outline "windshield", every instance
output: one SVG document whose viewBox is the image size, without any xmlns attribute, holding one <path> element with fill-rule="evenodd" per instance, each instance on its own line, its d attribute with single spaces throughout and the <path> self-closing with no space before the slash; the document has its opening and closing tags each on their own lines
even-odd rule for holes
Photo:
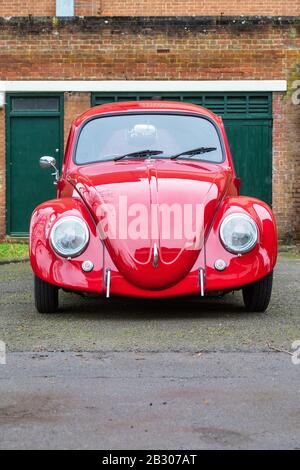
<svg viewBox="0 0 300 470">
<path fill-rule="evenodd" d="M 181 155 L 176 159 L 202 160 L 214 163 L 219 163 L 223 161 L 223 155 L 219 135 L 214 125 L 207 119 L 201 117 L 185 115 L 155 114 L 137 114 L 133 115 L 122 115 L 97 118 L 87 122 L 82 129 L 78 140 L 75 160 L 77 164 L 84 164 L 119 159 L 116 157 L 134 158 L 129 154 L 153 150 L 160 153 L 151 156 L 151 158 L 170 158 L 175 155 L 186 153 L 191 149 L 202 148 L 210 149 L 210 151 L 197 154 Z M 142 158 L 147 158 L 147 154 L 142 154 Z"/>
</svg>

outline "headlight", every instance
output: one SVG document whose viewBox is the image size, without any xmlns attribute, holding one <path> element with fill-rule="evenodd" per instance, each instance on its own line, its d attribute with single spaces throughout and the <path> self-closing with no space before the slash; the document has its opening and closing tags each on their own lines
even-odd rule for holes
<svg viewBox="0 0 300 470">
<path fill-rule="evenodd" d="M 66 216 L 57 221 L 54 225 L 51 231 L 50 238 L 53 249 L 60 255 L 64 257 L 73 257 L 78 255 L 83 252 L 89 240 L 89 231 L 85 222 L 80 218 L 72 216 Z"/>
<path fill-rule="evenodd" d="M 245 214 L 236 213 L 230 215 L 225 218 L 221 224 L 220 229 L 220 237 L 223 244 L 226 249 L 231 252 L 236 254 L 249 252 L 256 244 L 258 239 L 258 231 L 257 226 L 253 219 L 249 216 Z"/>
</svg>

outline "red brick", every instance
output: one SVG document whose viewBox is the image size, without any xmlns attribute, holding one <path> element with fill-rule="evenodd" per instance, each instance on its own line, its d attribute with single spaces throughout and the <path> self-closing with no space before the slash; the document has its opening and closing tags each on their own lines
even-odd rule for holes
<svg viewBox="0 0 300 470">
<path fill-rule="evenodd" d="M 75 0 L 75 14 L 79 16 L 95 16 L 99 15 L 106 16 L 185 16 L 235 16 L 239 15 L 292 16 L 300 15 L 300 1 L 268 0 L 253 0 L 250 2 L 244 2 L 240 0 L 208 0 L 204 1 L 196 0 L 167 0 L 167 1 L 155 0 Z M 30 15 L 37 16 L 54 16 L 56 11 L 56 0 L 2 0 L 0 6 L 0 16 L 24 16 Z"/>
</svg>

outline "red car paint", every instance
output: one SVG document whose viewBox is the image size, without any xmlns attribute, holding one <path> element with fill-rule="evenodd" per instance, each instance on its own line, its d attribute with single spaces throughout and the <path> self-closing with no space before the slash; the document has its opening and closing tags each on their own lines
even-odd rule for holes
<svg viewBox="0 0 300 470">
<path fill-rule="evenodd" d="M 268 205 L 254 198 L 239 196 L 240 181 L 236 176 L 222 119 L 205 109 L 191 104 L 160 101 L 140 101 L 108 104 L 92 108 L 73 122 L 66 149 L 61 177 L 58 183 L 57 199 L 46 202 L 37 207 L 32 216 L 30 228 L 30 258 L 33 271 L 40 278 L 47 282 L 70 290 L 106 294 L 106 271 L 111 270 L 110 295 L 158 298 L 200 294 L 199 268 L 205 272 L 205 291 L 233 290 L 262 278 L 273 270 L 277 255 L 277 238 L 274 217 Z M 224 147 L 225 161 L 218 164 L 200 161 L 156 159 L 110 161 L 81 165 L 74 163 L 72 158 L 75 142 L 82 125 L 93 117 L 125 113 L 129 112 L 141 113 L 154 112 L 175 113 L 203 116 L 212 120 L 219 129 Z M 96 225 L 100 223 L 99 210 L 104 203 L 118 204 L 119 196 L 125 193 L 129 203 L 140 202 L 147 206 L 150 200 L 171 205 L 176 203 L 181 205 L 198 202 L 204 204 L 204 240 L 197 250 L 186 250 L 185 239 L 161 241 L 159 228 L 157 238 L 144 240 L 112 239 L 101 240 L 97 234 Z M 73 215 L 83 218 L 88 225 L 90 232 L 89 244 L 84 252 L 75 258 L 69 259 L 60 256 L 52 249 L 49 238 L 51 228 L 57 220 L 66 215 Z M 219 235 L 219 228 L 224 217 L 233 212 L 247 213 L 255 220 L 259 233 L 258 243 L 250 252 L 239 256 L 229 252 L 223 247 Z M 91 272 L 83 272 L 81 265 L 84 260 L 91 260 L 95 266 Z M 223 259 L 228 267 L 222 272 L 215 269 L 214 264 L 217 259 Z M 158 266 L 154 266 L 151 256 L 155 242 L 158 247 Z"/>
</svg>

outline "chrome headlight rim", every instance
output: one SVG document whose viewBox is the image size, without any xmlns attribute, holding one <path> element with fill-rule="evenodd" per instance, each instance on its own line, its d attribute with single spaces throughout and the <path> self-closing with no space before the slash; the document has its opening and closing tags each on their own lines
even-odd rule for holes
<svg viewBox="0 0 300 470">
<path fill-rule="evenodd" d="M 257 225 L 255 221 L 252 217 L 248 215 L 243 213 L 236 212 L 228 215 L 223 219 L 221 223 L 219 232 L 221 241 L 224 247 L 227 251 L 231 253 L 240 255 L 248 253 L 254 249 L 258 242 L 259 231 Z M 233 219 L 243 219 L 250 223 L 252 227 L 254 233 L 254 237 L 251 243 L 246 246 L 245 248 L 241 249 L 235 249 L 228 245 L 225 240 L 224 233 L 224 229 L 225 225 Z"/>
<path fill-rule="evenodd" d="M 52 247 L 56 254 L 64 258 L 74 258 L 78 256 L 84 252 L 89 242 L 90 236 L 89 229 L 85 220 L 79 217 L 75 216 L 64 216 L 57 220 L 54 224 L 51 229 L 50 236 L 50 242 Z M 84 230 L 85 237 L 85 241 L 83 245 L 77 250 L 70 253 L 63 250 L 57 247 L 55 240 L 55 232 L 57 228 L 68 220 L 71 221 L 75 221 L 81 225 Z"/>
</svg>

